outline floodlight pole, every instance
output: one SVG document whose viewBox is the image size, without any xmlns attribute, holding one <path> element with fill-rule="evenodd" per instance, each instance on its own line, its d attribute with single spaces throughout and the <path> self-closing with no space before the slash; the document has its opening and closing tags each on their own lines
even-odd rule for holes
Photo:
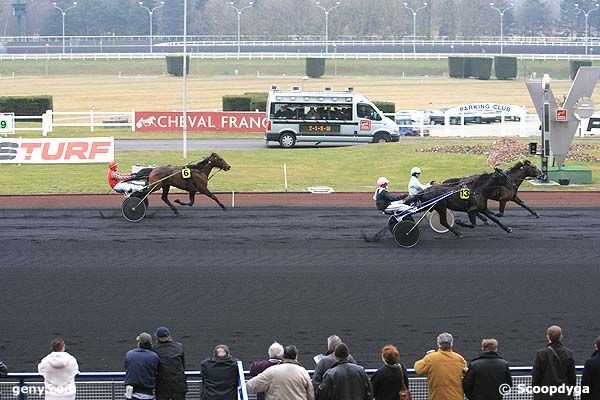
<svg viewBox="0 0 600 400">
<path fill-rule="evenodd" d="M 188 72 L 187 57 L 187 18 L 188 0 L 184 0 L 184 12 L 183 35 L 183 102 L 183 113 L 182 130 L 183 152 L 183 158 L 187 160 L 187 128 L 188 130 L 187 121 L 187 104 L 188 100 L 187 79 Z"/>
<path fill-rule="evenodd" d="M 153 53 L 153 15 L 156 10 L 164 6 L 164 1 L 161 1 L 159 5 L 153 8 L 149 8 L 143 5 L 143 1 L 139 1 L 138 4 L 140 7 L 147 10 L 149 14 L 150 24 L 150 52 Z"/>
<path fill-rule="evenodd" d="M 77 1 L 74 1 L 72 6 L 67 8 L 63 10 L 62 8 L 58 7 L 56 2 L 52 3 L 53 7 L 57 9 L 61 13 L 62 17 L 62 53 L 65 54 L 65 21 L 66 13 L 70 10 L 76 7 L 77 7 Z"/>
<path fill-rule="evenodd" d="M 320 0 L 315 3 L 321 10 L 323 10 L 325 14 L 325 53 L 328 54 L 328 44 L 329 40 L 328 27 L 328 17 L 330 12 L 334 9 L 340 6 L 341 2 L 339 1 L 336 2 L 335 5 L 329 8 L 326 8 L 320 5 Z"/>
<path fill-rule="evenodd" d="M 583 13 L 585 17 L 585 53 L 587 56 L 588 52 L 588 26 L 589 28 L 588 22 L 588 18 L 590 13 L 600 8 L 600 4 L 596 3 L 594 8 L 590 9 L 587 13 L 580 8 L 578 3 L 575 3 L 575 6 L 578 11 Z"/>
<path fill-rule="evenodd" d="M 504 37 L 503 30 L 503 17 L 505 12 L 514 7 L 514 3 L 511 2 L 508 7 L 502 9 L 495 7 L 493 2 L 490 2 L 489 4 L 491 8 L 499 12 L 500 18 L 500 33 L 501 37 L 500 44 L 500 54 L 503 54 L 503 35 Z"/>
<path fill-rule="evenodd" d="M 421 10 L 426 8 L 428 4 L 429 3 L 424 2 L 422 6 L 416 9 L 409 7 L 407 2 L 403 3 L 405 8 L 409 10 L 413 15 L 413 53 L 416 54 L 416 19 L 417 13 Z"/>
<path fill-rule="evenodd" d="M 254 3 L 253 1 L 250 1 L 248 6 L 242 7 L 244 8 L 239 8 L 235 5 L 233 1 L 230 1 L 229 3 L 231 7 L 232 7 L 236 10 L 237 14 L 237 50 L 238 58 L 239 58 L 241 47 L 241 16 L 243 11 L 252 7 Z"/>
</svg>

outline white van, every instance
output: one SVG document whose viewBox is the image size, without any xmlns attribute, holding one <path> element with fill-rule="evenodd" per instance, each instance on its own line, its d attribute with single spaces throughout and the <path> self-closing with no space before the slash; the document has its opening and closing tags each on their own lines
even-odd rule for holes
<svg viewBox="0 0 600 400">
<path fill-rule="evenodd" d="M 268 97 L 267 108 L 267 128 L 265 134 L 266 143 L 274 141 L 279 143 L 282 148 L 291 148 L 298 142 L 371 142 L 377 143 L 398 141 L 400 136 L 398 126 L 392 119 L 385 117 L 381 111 L 363 95 L 356 93 L 350 88 L 342 92 L 335 92 L 328 88 L 321 92 L 305 92 L 296 87 L 289 91 L 284 91 L 272 87 Z"/>
</svg>

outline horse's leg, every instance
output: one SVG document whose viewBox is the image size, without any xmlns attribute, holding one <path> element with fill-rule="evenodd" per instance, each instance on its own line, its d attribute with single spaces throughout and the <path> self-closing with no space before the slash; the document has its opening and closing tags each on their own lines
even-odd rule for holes
<svg viewBox="0 0 600 400">
<path fill-rule="evenodd" d="M 499 212 L 496 214 L 494 215 L 497 217 L 503 217 L 505 209 L 507 202 L 507 200 L 500 200 L 499 203 Z"/>
<path fill-rule="evenodd" d="M 170 188 L 170 185 L 166 185 L 162 186 L 162 193 L 161 198 L 171 209 L 174 213 L 174 214 L 178 215 L 179 213 L 175 206 L 169 201 L 168 196 Z"/>
<path fill-rule="evenodd" d="M 489 225 L 489 222 L 487 218 L 480 213 L 478 213 L 477 215 L 477 219 L 478 217 L 484 224 L 485 225 Z"/>
<path fill-rule="evenodd" d="M 480 211 L 482 213 L 488 217 L 489 219 L 495 223 L 505 231 L 508 233 L 512 233 L 512 228 L 506 226 L 501 223 L 500 220 L 495 217 L 491 211 L 490 212 L 487 208 Z"/>
<path fill-rule="evenodd" d="M 206 187 L 200 189 L 197 185 L 196 187 L 197 191 L 205 195 L 213 200 L 221 207 L 223 211 L 226 211 L 226 206 L 222 204 L 218 198 Z"/>
<path fill-rule="evenodd" d="M 457 229 L 453 227 L 448 223 L 447 218 L 446 207 L 435 207 L 434 209 L 438 212 L 441 224 L 450 231 L 458 238 L 460 238 L 463 236 Z"/>
<path fill-rule="evenodd" d="M 536 212 L 536 211 L 532 209 L 522 200 L 517 196 L 519 195 L 515 195 L 515 196 L 513 199 L 514 202 L 524 208 L 537 218 L 540 218 L 540 214 Z"/>
<path fill-rule="evenodd" d="M 195 193 L 196 189 L 194 184 L 191 179 L 187 179 L 187 183 L 189 196 L 189 201 L 187 202 L 183 202 L 178 199 L 175 200 L 176 203 L 181 205 L 184 206 L 190 206 L 190 207 L 194 205 Z"/>
<path fill-rule="evenodd" d="M 477 212 L 474 213 L 472 210 L 468 210 L 467 212 L 469 219 L 470 223 L 466 223 L 460 220 L 456 220 L 456 224 L 462 227 L 473 229 L 476 226 L 476 222 Z"/>
</svg>

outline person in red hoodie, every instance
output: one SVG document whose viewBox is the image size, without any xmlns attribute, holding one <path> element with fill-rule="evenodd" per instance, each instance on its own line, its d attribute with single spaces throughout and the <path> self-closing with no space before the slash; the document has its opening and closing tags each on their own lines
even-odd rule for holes
<svg viewBox="0 0 600 400">
<path fill-rule="evenodd" d="M 117 171 L 118 163 L 113 161 L 114 162 L 109 163 L 108 168 L 109 168 L 107 177 L 109 186 L 117 192 L 122 193 L 127 193 L 131 194 L 133 192 L 144 189 L 145 185 L 132 181 L 137 178 L 135 174 L 120 173 Z"/>
</svg>

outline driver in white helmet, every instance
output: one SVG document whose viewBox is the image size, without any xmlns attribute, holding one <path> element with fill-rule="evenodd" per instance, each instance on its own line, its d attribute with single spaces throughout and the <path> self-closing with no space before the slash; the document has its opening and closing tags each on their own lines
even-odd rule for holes
<svg viewBox="0 0 600 400">
<path fill-rule="evenodd" d="M 381 211 L 395 211 L 412 208 L 404 203 L 403 199 L 409 196 L 404 194 L 398 195 L 393 195 L 388 192 L 387 188 L 389 183 L 388 179 L 384 177 L 377 178 L 377 188 L 374 194 L 373 198 L 376 202 L 377 208 Z"/>
<path fill-rule="evenodd" d="M 428 184 L 422 185 L 419 179 L 422 170 L 418 167 L 413 167 L 411 170 L 411 177 L 409 181 L 408 187 L 408 191 L 409 195 L 413 196 L 418 194 L 422 192 L 426 189 L 430 187 L 434 183 L 433 181 Z"/>
</svg>

